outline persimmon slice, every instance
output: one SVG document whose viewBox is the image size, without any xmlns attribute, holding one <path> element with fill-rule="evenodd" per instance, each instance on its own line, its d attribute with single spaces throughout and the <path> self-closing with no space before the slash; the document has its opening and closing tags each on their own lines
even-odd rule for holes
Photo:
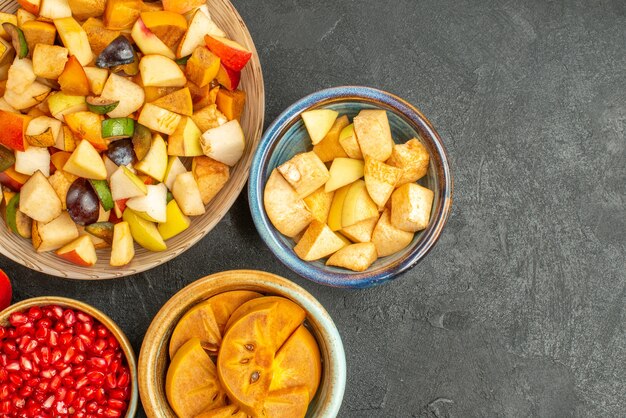
<svg viewBox="0 0 626 418">
<path fill-rule="evenodd" d="M 264 417 L 271 418 L 304 418 L 308 408 L 309 400 L 309 391 L 305 386 L 301 386 L 270 392 L 264 404 Z"/>
<path fill-rule="evenodd" d="M 185 343 L 193 337 L 199 338 L 203 346 L 208 349 L 216 350 L 220 345 L 225 326 L 232 313 L 240 306 L 246 302 L 252 299 L 261 297 L 262 295 L 256 292 L 248 291 L 232 291 L 219 294 L 197 305 L 185 314 L 177 324 L 170 340 L 169 351 L 170 358 L 173 358 L 177 350 Z"/>
<path fill-rule="evenodd" d="M 305 326 L 301 325 L 289 338 L 276 354 L 273 369 L 273 376 L 270 388 L 270 392 L 293 387 L 302 386 L 307 387 L 309 399 L 312 399 L 316 392 L 319 385 L 321 374 L 321 364 L 319 347 L 315 339 Z"/>
<path fill-rule="evenodd" d="M 168 369 L 166 380 L 166 395 L 170 405 L 179 418 L 192 418 L 203 412 L 226 405 L 226 396 L 218 378 L 216 368 L 208 354 L 204 351 L 198 338 L 192 338 L 177 351 Z"/>
<path fill-rule="evenodd" d="M 241 410 L 237 405 L 232 404 L 227 406 L 211 410 L 203 413 L 194 418 L 247 418 L 247 414 Z"/>
</svg>

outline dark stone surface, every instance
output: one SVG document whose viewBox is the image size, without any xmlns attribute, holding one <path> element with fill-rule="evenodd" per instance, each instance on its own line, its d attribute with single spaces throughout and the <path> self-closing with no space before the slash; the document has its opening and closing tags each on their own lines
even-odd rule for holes
<svg viewBox="0 0 626 418">
<path fill-rule="evenodd" d="M 97 283 L 70 282 L 35 274 L 2 258 L 0 265 L 14 277 L 16 300 L 39 295 L 64 295 L 82 299 L 108 312 L 124 328 L 137 350 L 150 320 L 164 302 L 179 289 L 203 275 L 222 270 L 253 267 L 284 275 L 310 290 L 331 313 L 343 337 L 350 372 L 341 417 L 511 417 L 626 416 L 626 157 L 626 3 L 621 0 L 579 0 L 473 1 L 469 0 L 319 1 L 304 0 L 236 2 L 253 35 L 264 65 L 268 123 L 289 104 L 316 89 L 345 84 L 371 85 L 394 92 L 414 103 L 432 120 L 448 146 L 455 178 L 455 208 L 444 235 L 427 259 L 398 281 L 366 292 L 323 288 L 300 279 L 280 265 L 257 237 L 244 195 L 211 234 L 183 256 L 150 272 L 122 280 Z"/>
</svg>

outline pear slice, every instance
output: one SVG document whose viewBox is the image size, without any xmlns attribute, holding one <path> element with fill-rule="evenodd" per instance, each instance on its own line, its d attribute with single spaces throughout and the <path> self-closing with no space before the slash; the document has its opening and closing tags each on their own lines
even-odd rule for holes
<svg viewBox="0 0 626 418">
<path fill-rule="evenodd" d="M 301 114 L 303 120 L 312 142 L 315 145 L 321 142 L 333 126 L 338 116 L 338 112 L 330 109 L 316 109 L 314 110 L 306 111 Z"/>
<path fill-rule="evenodd" d="M 359 272 L 365 271 L 376 261 L 377 257 L 376 246 L 370 242 L 365 243 L 358 243 L 347 246 L 338 251 L 329 258 L 326 264 L 329 266 L 336 266 Z"/>
</svg>

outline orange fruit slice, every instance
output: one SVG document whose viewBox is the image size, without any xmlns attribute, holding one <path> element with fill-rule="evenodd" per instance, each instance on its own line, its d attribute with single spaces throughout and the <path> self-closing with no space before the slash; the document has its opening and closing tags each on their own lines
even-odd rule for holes
<svg viewBox="0 0 626 418">
<path fill-rule="evenodd" d="M 240 411 L 239 406 L 232 404 L 234 405 L 230 405 L 208 411 L 197 416 L 194 418 L 247 418 L 247 414 L 242 411 Z"/>
<path fill-rule="evenodd" d="M 315 339 L 305 326 L 301 325 L 289 338 L 276 354 L 273 369 L 273 376 L 269 391 L 272 392 L 293 387 L 304 386 L 308 391 L 309 400 L 313 398 L 319 385 L 321 374 L 321 364 L 319 347 Z"/>
<path fill-rule="evenodd" d="M 301 386 L 270 392 L 264 404 L 264 417 L 271 418 L 304 418 L 308 408 L 309 400 L 309 391 L 305 386 Z"/>
<path fill-rule="evenodd" d="M 205 411 L 226 405 L 226 397 L 218 378 L 216 368 L 210 357 L 204 350 L 199 339 L 193 337 L 177 351 L 168 369 L 166 377 L 166 396 L 170 405 L 179 418 L 192 418 Z"/>
<path fill-rule="evenodd" d="M 231 315 L 239 306 L 252 299 L 263 296 L 261 294 L 249 291 L 233 291 L 219 294 L 197 305 L 187 312 L 179 321 L 176 326 L 170 339 L 169 352 L 170 358 L 173 358 L 177 350 L 184 344 L 192 338 L 199 338 L 204 348 L 213 351 L 217 351 L 221 341 L 226 322 Z"/>
<path fill-rule="evenodd" d="M 288 299 L 280 297 L 263 297 L 248 301 L 242 305 L 232 314 L 227 326 L 218 357 L 218 374 L 224 388 L 232 400 L 240 405 L 245 412 L 255 416 L 260 415 L 272 381 L 272 368 L 276 352 L 293 332 L 300 326 L 306 315 L 303 309 Z"/>
</svg>

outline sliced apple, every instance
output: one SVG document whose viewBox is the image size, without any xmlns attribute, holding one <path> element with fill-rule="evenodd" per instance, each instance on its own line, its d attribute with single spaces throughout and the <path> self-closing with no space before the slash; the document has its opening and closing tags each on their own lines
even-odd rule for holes
<svg viewBox="0 0 626 418">
<path fill-rule="evenodd" d="M 130 209 L 126 208 L 123 213 L 123 221 L 128 222 L 133 239 L 141 246 L 149 250 L 157 252 L 166 250 L 167 246 L 158 231 L 156 224 L 140 217 Z"/>
<path fill-rule="evenodd" d="M 71 17 L 71 9 L 68 17 L 56 18 L 53 20 L 60 38 L 64 46 L 68 49 L 70 54 L 76 56 L 79 62 L 82 66 L 86 66 L 94 59 L 86 32 L 82 28 L 75 19 Z M 67 1 L 65 0 L 45 0 L 48 1 Z"/>
<path fill-rule="evenodd" d="M 252 57 L 252 53 L 244 47 L 235 41 L 224 37 L 206 35 L 204 39 L 209 50 L 219 57 L 223 65 L 235 71 L 241 71 Z"/>
<path fill-rule="evenodd" d="M 128 222 L 118 222 L 114 227 L 113 240 L 110 261 L 110 266 L 123 266 L 128 264 L 134 257 L 135 252 L 134 249 L 134 243 Z"/>
<path fill-rule="evenodd" d="M 147 194 L 144 196 L 135 197 L 130 199 L 126 202 L 126 206 L 134 211 L 139 216 L 149 221 L 162 223 L 166 222 L 166 208 L 167 204 L 166 200 L 167 194 L 167 188 L 162 182 L 157 185 L 147 185 Z"/>
<path fill-rule="evenodd" d="M 145 12 L 141 14 L 140 18 L 146 27 L 166 45 L 170 48 L 175 48 L 186 31 L 187 29 L 187 21 L 181 14 L 169 11 L 155 11 L 153 12 Z"/>
<path fill-rule="evenodd" d="M 414 237 L 414 233 L 412 232 L 404 231 L 393 226 L 391 222 L 389 209 L 386 209 L 381 216 L 372 234 L 371 242 L 376 246 L 377 253 L 379 257 L 383 257 L 397 253 L 408 246 L 412 241 Z"/>
<path fill-rule="evenodd" d="M 378 217 L 378 207 L 374 201 L 372 200 L 367 191 L 365 183 L 363 180 L 356 180 L 351 186 L 346 196 L 342 210 L 342 228 L 345 228 L 367 219 Z"/>
<path fill-rule="evenodd" d="M 38 44 L 37 43 L 32 54 L 33 69 L 36 76 L 56 80 L 62 73 L 68 59 L 68 49 L 64 47 L 54 45 Z"/>
<path fill-rule="evenodd" d="M 340 145 L 348 156 L 349 157 L 355 159 L 363 159 L 363 155 L 359 146 L 358 141 L 354 132 L 354 124 L 350 124 L 343 129 L 340 134 L 339 141 Z"/>
<path fill-rule="evenodd" d="M 305 203 L 279 172 L 275 169 L 271 174 L 267 181 L 264 191 L 264 206 L 268 217 L 276 229 L 281 233 L 289 237 L 294 237 L 307 227 L 313 219 L 313 215 Z"/>
<path fill-rule="evenodd" d="M 334 253 L 327 261 L 325 265 L 341 267 L 358 272 L 362 272 L 366 270 L 376 261 L 377 257 L 376 246 L 372 243 L 366 242 L 368 243 L 358 243 L 347 246 Z"/>
<path fill-rule="evenodd" d="M 391 131 L 386 111 L 379 109 L 366 109 L 360 111 L 358 115 L 354 118 L 354 131 L 361 151 L 364 157 L 368 157 L 381 161 L 385 161 L 391 156 L 394 144 L 391 134 Z"/>
<path fill-rule="evenodd" d="M 314 219 L 311 223 L 298 243 L 294 248 L 294 252 L 303 260 L 308 261 L 314 261 L 329 256 L 345 246 L 344 241 L 339 238 L 327 225 Z"/>
<path fill-rule="evenodd" d="M 397 189 L 393 193 L 391 199 L 391 223 L 396 227 L 402 230 L 410 232 L 415 232 L 425 229 L 429 224 L 434 195 L 433 191 L 415 183 L 407 183 Z"/>
<path fill-rule="evenodd" d="M 199 157 L 194 157 L 192 164 L 192 172 L 199 188 L 203 203 L 206 205 L 217 195 L 228 181 L 230 175 L 228 166 L 222 163 L 205 156 L 201 156 Z"/>
<path fill-rule="evenodd" d="M 325 185 L 325 191 L 330 192 L 336 190 L 346 185 L 350 184 L 364 176 L 364 163 L 362 160 L 358 160 L 347 158 L 337 158 L 333 161 L 329 171 L 330 176 L 328 181 Z"/>
<path fill-rule="evenodd" d="M 0 126 L 2 126 L 2 135 L 0 135 L 0 144 L 13 150 L 18 151 L 25 151 L 27 145 L 25 139 L 25 132 L 27 125 L 30 120 L 30 117 L 24 115 L 13 113 L 8 111 L 0 110 Z"/>
<path fill-rule="evenodd" d="M 62 209 L 62 203 L 55 191 L 46 178 L 41 172 L 35 172 L 30 178 L 22 187 L 20 193 L 20 199 L 19 210 L 26 215 L 36 221 L 46 223 L 51 221 L 61 215 Z"/>
<path fill-rule="evenodd" d="M 139 67 L 143 84 L 145 86 L 176 87 L 183 87 L 187 81 L 183 72 L 177 64 L 173 60 L 161 55 L 146 55 L 140 60 Z"/>
<path fill-rule="evenodd" d="M 191 225 L 191 220 L 183 213 L 175 200 L 171 200 L 167 205 L 166 210 L 166 221 L 158 224 L 158 230 L 164 240 L 170 239 L 186 230 Z"/>
<path fill-rule="evenodd" d="M 239 85 L 241 78 L 241 72 L 230 69 L 224 65 L 220 65 L 220 68 L 216 77 L 219 84 L 227 89 L 232 91 L 236 90 Z"/>
<path fill-rule="evenodd" d="M 197 47 L 205 45 L 204 38 L 207 34 L 220 37 L 225 37 L 226 35 L 213 21 L 210 17 L 201 10 L 199 9 L 194 11 L 187 30 L 178 46 L 177 53 L 177 58 L 181 58 L 192 54 Z"/>
<path fill-rule="evenodd" d="M 118 106 L 113 110 L 107 114 L 110 118 L 126 117 L 140 108 L 144 104 L 145 94 L 143 88 L 124 77 L 112 73 L 107 80 L 100 97 L 113 101 L 119 101 Z"/>
<path fill-rule="evenodd" d="M 395 144 L 391 155 L 386 163 L 402 170 L 402 174 L 396 185 L 400 186 L 407 183 L 413 183 L 425 176 L 429 168 L 430 156 L 424 145 L 418 139 L 414 138 L 403 144 Z"/>
<path fill-rule="evenodd" d="M 191 157 L 205 155 L 200 144 L 201 132 L 191 118 L 183 115 L 175 131 L 168 137 L 168 154 L 174 156 L 180 156 Z"/>
<path fill-rule="evenodd" d="M 245 149 L 245 138 L 242 128 L 237 120 L 232 120 L 216 128 L 210 129 L 203 134 L 200 142 L 205 155 L 213 159 L 221 162 L 230 166 L 234 165 L 239 161 L 243 154 Z"/>
<path fill-rule="evenodd" d="M 323 162 L 328 162 L 333 160 L 336 158 L 346 158 L 348 156 L 339 142 L 340 134 L 345 127 L 349 125 L 349 121 L 347 116 L 344 115 L 337 118 L 329 131 L 323 139 L 318 144 L 314 145 L 313 150 Z"/>
<path fill-rule="evenodd" d="M 47 97 L 50 92 L 51 88 L 45 84 L 35 81 L 26 88 L 26 90 L 21 93 L 17 93 L 16 91 L 7 89 L 4 94 L 4 98 L 9 105 L 18 110 L 23 110 L 38 105 Z"/>
<path fill-rule="evenodd" d="M 168 135 L 173 134 L 181 121 L 181 116 L 175 113 L 149 103 L 146 103 L 143 107 L 138 119 L 139 123 L 155 131 Z"/>
<path fill-rule="evenodd" d="M 182 212 L 188 216 L 196 216 L 204 214 L 206 211 L 198 185 L 194 177 L 192 172 L 186 172 L 178 175 L 172 187 L 172 193 Z"/>
<path fill-rule="evenodd" d="M 110 177 L 110 186 L 113 200 L 117 202 L 121 201 L 121 200 L 139 196 L 144 196 L 148 193 L 147 186 L 134 173 L 124 166 L 120 166 Z"/>
<path fill-rule="evenodd" d="M 8 72 L 8 76 L 6 88 L 9 91 L 19 94 L 25 93 L 30 86 L 35 82 L 36 78 L 31 60 L 27 58 L 20 59 L 16 57 Z"/>
<path fill-rule="evenodd" d="M 56 254 L 60 257 L 74 264 L 85 267 L 93 266 L 97 261 L 96 251 L 93 243 L 89 235 L 83 235 L 56 251 Z"/>
<path fill-rule="evenodd" d="M 371 240 L 372 234 L 378 220 L 378 215 L 370 218 L 362 220 L 356 223 L 341 229 L 341 234 L 346 237 L 352 242 L 357 243 L 370 242 Z"/>
<path fill-rule="evenodd" d="M 73 96 L 65 94 L 61 92 L 58 92 L 50 95 L 47 101 L 51 115 L 62 122 L 65 121 L 64 115 L 77 112 L 86 111 L 87 107 L 84 96 Z"/>
<path fill-rule="evenodd" d="M 27 175 L 32 175 L 37 172 L 41 172 L 45 177 L 49 177 L 50 173 L 50 154 L 47 148 L 42 148 L 33 146 L 28 148 L 24 151 L 15 151 L 15 170 L 20 173 Z"/>
<path fill-rule="evenodd" d="M 134 24 L 131 32 L 131 36 L 144 55 L 155 54 L 174 59 L 175 57 L 174 52 L 145 25 L 141 17 Z M 179 14 L 178 17 L 183 18 Z"/>
<path fill-rule="evenodd" d="M 45 252 L 55 250 L 79 237 L 79 232 L 76 225 L 71 218 L 68 212 L 62 212 L 58 217 L 49 222 L 41 222 L 35 221 L 32 225 L 32 240 L 34 248 L 38 252 Z"/>
<path fill-rule="evenodd" d="M 177 156 L 169 156 L 165 176 L 163 182 L 170 191 L 172 187 L 175 180 L 178 175 L 187 172 L 187 169 Z"/>
<path fill-rule="evenodd" d="M 148 154 L 140 161 L 134 165 L 135 169 L 151 177 L 160 182 L 164 180 L 167 169 L 168 162 L 167 147 L 162 137 L 158 134 L 153 134 L 152 143 Z"/>
<path fill-rule="evenodd" d="M 278 167 L 278 170 L 291 185 L 299 196 L 303 198 L 309 195 L 322 186 L 329 180 L 329 172 L 325 165 L 317 155 L 313 152 L 299 153 Z"/>
<path fill-rule="evenodd" d="M 351 185 L 349 184 L 336 190 L 334 193 L 332 201 L 328 215 L 327 222 L 332 231 L 336 232 L 342 229 L 342 211 L 346 196 L 349 190 Z"/>
<path fill-rule="evenodd" d="M 78 145 L 64 166 L 65 171 L 74 175 L 88 179 L 101 180 L 105 180 L 107 177 L 106 167 L 98 152 L 89 141 L 83 139 Z"/>
<path fill-rule="evenodd" d="M 338 112 L 330 109 L 313 109 L 315 110 L 306 111 L 301 114 L 304 123 L 313 145 L 320 143 L 332 128 L 338 116 Z"/>
<path fill-rule="evenodd" d="M 372 199 L 378 206 L 382 210 L 393 192 L 395 187 L 401 176 L 402 172 L 399 168 L 391 166 L 370 157 L 366 157 L 364 169 L 364 179 L 368 193 Z"/>
</svg>

